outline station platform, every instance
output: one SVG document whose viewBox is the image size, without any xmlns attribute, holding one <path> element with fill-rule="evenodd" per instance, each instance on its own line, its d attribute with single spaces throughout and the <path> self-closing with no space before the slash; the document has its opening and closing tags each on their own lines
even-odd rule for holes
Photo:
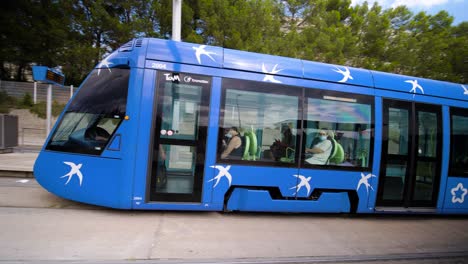
<svg viewBox="0 0 468 264">
<path fill-rule="evenodd" d="M 11 153 L 4 153 L 0 154 L 0 177 L 8 177 L 29 178 L 33 178 L 33 167 L 39 151 L 29 149 L 27 150 L 15 149 L 15 151 Z"/>
</svg>

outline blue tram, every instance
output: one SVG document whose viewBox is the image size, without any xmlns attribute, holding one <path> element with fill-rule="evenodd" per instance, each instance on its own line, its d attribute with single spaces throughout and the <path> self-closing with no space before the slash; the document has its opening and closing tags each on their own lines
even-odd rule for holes
<svg viewBox="0 0 468 264">
<path fill-rule="evenodd" d="M 464 85 L 289 58 L 253 53 L 210 46 L 148 38 L 133 40 L 116 50 L 96 66 L 67 105 L 46 142 L 34 166 L 34 176 L 45 189 L 63 198 L 113 208 L 147 210 L 208 210 L 294 212 L 381 213 L 385 212 L 451 214 L 468 213 L 468 85 Z"/>
</svg>

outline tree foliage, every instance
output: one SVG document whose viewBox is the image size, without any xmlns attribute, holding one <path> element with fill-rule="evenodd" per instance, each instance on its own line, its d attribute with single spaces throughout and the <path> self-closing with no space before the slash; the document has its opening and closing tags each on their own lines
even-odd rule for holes
<svg viewBox="0 0 468 264">
<path fill-rule="evenodd" d="M 468 22 L 452 25 L 453 19 L 445 10 L 433 15 L 422 12 L 414 14 L 405 6 L 386 9 L 376 3 L 370 6 L 367 2 L 352 7 L 350 0 L 184 0 L 182 11 L 182 39 L 188 42 L 201 43 L 223 47 L 338 64 L 463 83 L 468 82 Z M 97 63 L 110 52 L 135 37 L 153 37 L 169 39 L 172 34 L 172 0 L 9 0 L 0 2 L 0 79 L 23 80 L 29 67 L 35 63 L 52 67 L 61 66 L 68 83 L 77 85 Z"/>
</svg>

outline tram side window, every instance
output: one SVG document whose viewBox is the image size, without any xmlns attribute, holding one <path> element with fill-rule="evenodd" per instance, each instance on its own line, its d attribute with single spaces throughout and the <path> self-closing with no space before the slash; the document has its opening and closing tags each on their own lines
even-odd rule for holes
<svg viewBox="0 0 468 264">
<path fill-rule="evenodd" d="M 463 176 L 468 177 L 468 110 L 456 109 L 451 109 L 451 141 L 450 170 L 450 175 L 455 176 Z"/>
<path fill-rule="evenodd" d="M 242 160 L 242 162 L 278 163 L 287 164 L 296 163 L 296 150 L 297 126 L 299 115 L 298 109 L 300 89 L 279 85 L 228 79 L 223 79 L 223 101 L 221 119 L 222 128 L 218 145 L 218 157 L 222 160 Z"/>
<path fill-rule="evenodd" d="M 305 134 L 304 145 L 305 153 L 304 161 L 305 166 L 322 166 L 327 165 L 332 166 L 355 167 L 369 167 L 371 154 L 372 124 L 371 114 L 372 108 L 372 102 L 370 98 L 348 94 L 327 94 L 323 91 L 321 92 L 310 92 L 310 96 L 307 101 L 307 109 L 305 127 Z"/>
<path fill-rule="evenodd" d="M 98 155 L 101 154 L 113 134 L 121 123 L 126 113 L 127 95 L 130 69 L 126 68 L 113 68 L 109 69 L 96 69 L 91 72 L 89 77 L 83 84 L 77 94 L 69 105 L 64 115 L 46 148 L 50 150 Z"/>
</svg>

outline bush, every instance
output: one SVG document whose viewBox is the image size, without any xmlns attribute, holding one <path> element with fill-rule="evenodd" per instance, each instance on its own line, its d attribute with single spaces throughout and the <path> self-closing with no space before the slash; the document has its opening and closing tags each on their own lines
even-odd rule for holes
<svg viewBox="0 0 468 264">
<path fill-rule="evenodd" d="M 39 102 L 34 105 L 32 99 L 31 94 L 27 93 L 23 96 L 22 100 L 18 100 L 14 97 L 10 96 L 4 91 L 0 91 L 0 113 L 9 113 L 10 109 L 14 108 L 21 109 L 29 109 L 31 113 L 35 113 L 41 118 L 46 119 L 46 102 Z M 52 115 L 55 117 L 59 116 L 63 110 L 66 104 L 61 104 L 54 100 L 52 104 Z"/>
<path fill-rule="evenodd" d="M 23 98 L 21 103 L 23 107 L 28 108 L 32 107 L 33 105 L 33 101 L 31 96 L 30 93 L 26 93 L 23 97 Z"/>
<path fill-rule="evenodd" d="M 17 102 L 16 98 L 10 96 L 4 91 L 0 91 L 0 113 L 9 113 L 10 109 L 16 107 Z"/>
<path fill-rule="evenodd" d="M 37 114 L 39 117 L 45 119 L 46 117 L 47 106 L 46 102 L 42 102 L 42 101 L 34 105 L 30 108 L 30 112 Z M 53 101 L 52 108 L 52 115 L 55 117 L 57 117 L 63 110 L 65 106 L 65 104 L 61 104 L 56 101 Z"/>
</svg>

